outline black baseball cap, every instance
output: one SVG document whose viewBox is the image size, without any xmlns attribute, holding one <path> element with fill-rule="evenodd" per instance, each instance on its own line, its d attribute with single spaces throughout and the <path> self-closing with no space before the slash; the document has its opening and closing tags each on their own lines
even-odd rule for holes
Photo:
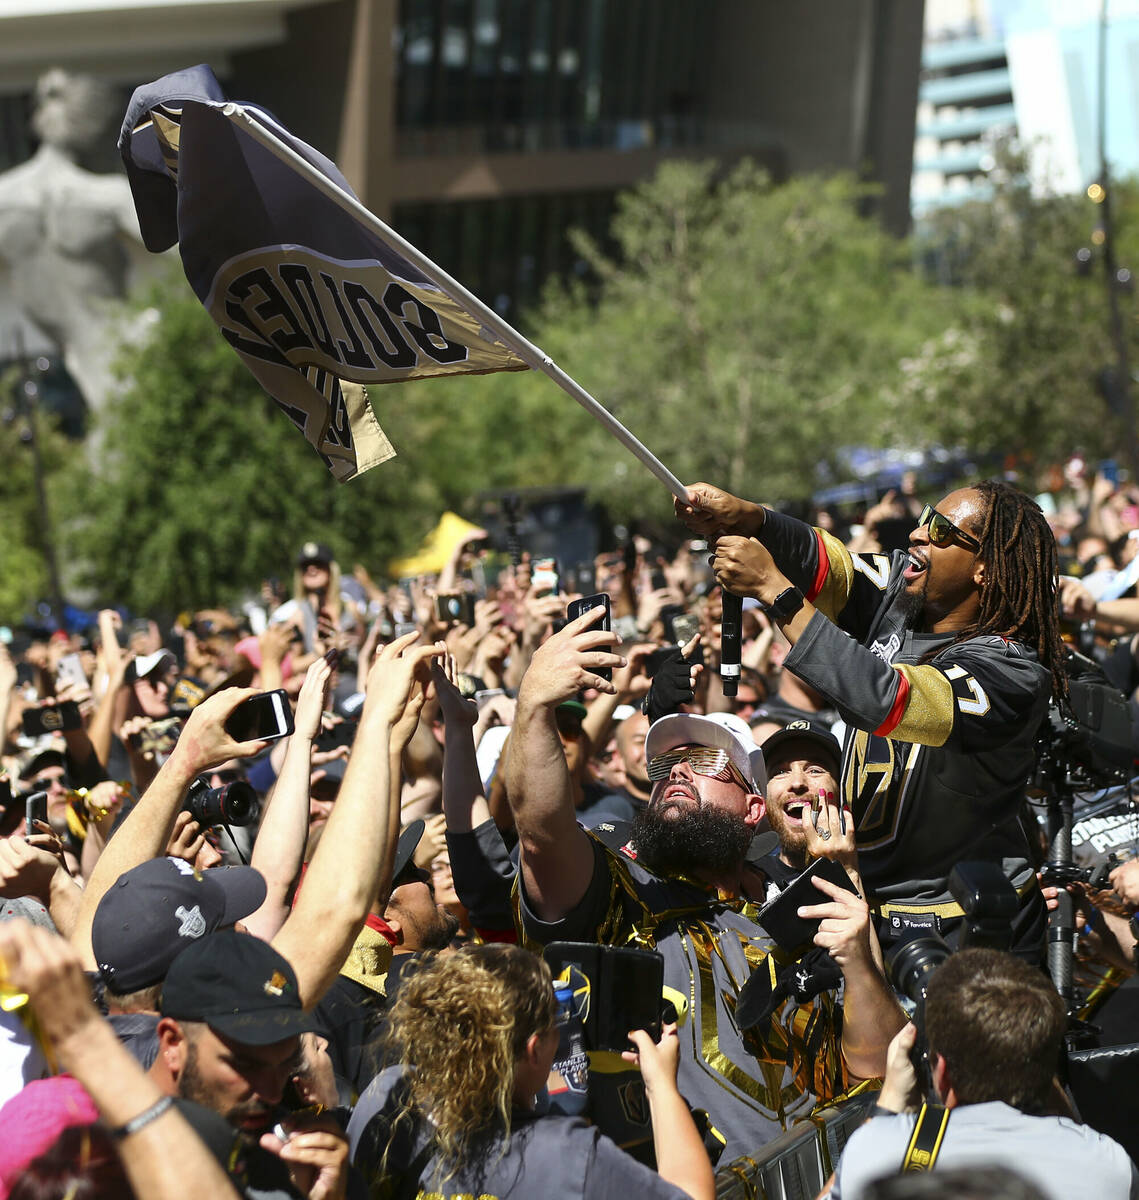
<svg viewBox="0 0 1139 1200">
<path fill-rule="evenodd" d="M 425 820 L 417 819 L 408 824 L 401 834 L 398 840 L 392 875 L 393 886 L 401 873 L 411 861 L 425 830 Z"/>
<path fill-rule="evenodd" d="M 205 1023 L 217 1033 L 246 1045 L 269 1045 L 317 1028 L 317 1020 L 303 1009 L 295 973 L 287 960 L 267 942 L 250 934 L 226 928 L 207 935 L 192 943 L 173 961 L 163 986 L 159 1012 L 165 1017 Z"/>
<path fill-rule="evenodd" d="M 296 563 L 299 568 L 310 562 L 320 563 L 328 566 L 335 560 L 331 549 L 324 544 L 313 541 L 308 541 L 303 545 L 298 553 Z"/>
<path fill-rule="evenodd" d="M 765 759 L 770 765 L 780 746 L 790 742 L 810 743 L 837 770 L 842 762 L 842 750 L 838 741 L 824 726 L 805 720 L 795 720 L 773 733 L 763 742 L 762 747 Z"/>
<path fill-rule="evenodd" d="M 249 915 L 262 905 L 268 890 L 261 873 L 250 867 L 218 867 L 199 872 L 180 858 L 157 858 L 123 873 L 100 900 L 93 918 L 91 940 L 98 969 L 109 991 L 121 995 L 161 983 L 175 959 L 196 941 Z"/>
</svg>

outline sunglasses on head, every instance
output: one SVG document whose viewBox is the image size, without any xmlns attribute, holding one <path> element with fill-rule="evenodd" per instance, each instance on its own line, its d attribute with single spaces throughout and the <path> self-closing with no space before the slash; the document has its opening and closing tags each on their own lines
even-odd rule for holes
<svg viewBox="0 0 1139 1200">
<path fill-rule="evenodd" d="M 981 544 L 978 539 L 962 530 L 949 519 L 930 505 L 926 505 L 923 509 L 918 521 L 918 527 L 928 526 L 930 544 L 940 548 L 956 541 L 977 553 L 981 552 Z"/>
<path fill-rule="evenodd" d="M 726 771 L 734 782 L 750 792 L 752 788 L 731 760 L 727 751 L 716 748 L 696 746 L 676 749 L 650 759 L 647 765 L 647 773 L 651 782 L 668 778 L 674 766 L 680 762 L 687 762 L 694 773 L 707 777 L 721 777 Z"/>
</svg>

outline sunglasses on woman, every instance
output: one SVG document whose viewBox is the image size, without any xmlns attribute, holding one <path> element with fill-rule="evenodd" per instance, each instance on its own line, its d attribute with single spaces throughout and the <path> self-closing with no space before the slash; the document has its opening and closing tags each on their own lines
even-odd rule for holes
<svg viewBox="0 0 1139 1200">
<path fill-rule="evenodd" d="M 956 541 L 979 554 L 981 550 L 981 543 L 976 538 L 962 530 L 949 519 L 930 505 L 926 505 L 923 509 L 918 521 L 918 527 L 928 526 L 930 544 L 940 548 Z"/>
<path fill-rule="evenodd" d="M 707 747 L 696 746 L 673 750 L 650 759 L 647 764 L 647 775 L 652 782 L 667 779 L 677 762 L 687 762 L 694 773 L 708 777 L 721 777 L 727 772 L 734 782 L 750 792 L 752 787 L 744 778 L 725 750 Z"/>
</svg>

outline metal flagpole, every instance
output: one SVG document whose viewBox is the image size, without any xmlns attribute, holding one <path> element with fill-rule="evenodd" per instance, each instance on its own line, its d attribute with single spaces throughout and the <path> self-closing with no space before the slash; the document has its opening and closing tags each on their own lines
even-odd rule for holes
<svg viewBox="0 0 1139 1200">
<path fill-rule="evenodd" d="M 224 115 L 237 123 L 255 140 L 291 166 L 323 194 L 396 249 L 436 285 L 456 299 L 506 346 L 531 367 L 544 373 L 602 424 L 656 476 L 679 500 L 689 500 L 685 487 L 625 426 L 539 348 L 535 346 L 472 293 L 295 151 L 241 105 L 227 102 L 221 109 Z"/>
</svg>

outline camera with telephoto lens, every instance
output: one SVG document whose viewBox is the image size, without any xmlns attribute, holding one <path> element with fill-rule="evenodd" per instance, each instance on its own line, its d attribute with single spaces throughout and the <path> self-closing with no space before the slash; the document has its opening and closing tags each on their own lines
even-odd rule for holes
<svg viewBox="0 0 1139 1200">
<path fill-rule="evenodd" d="M 247 826 L 253 822 L 256 804 L 256 793 L 252 785 L 243 780 L 234 780 L 216 788 L 210 788 L 205 779 L 199 778 L 191 785 L 182 809 L 189 812 L 196 823 L 203 829 L 220 825 Z"/>
<path fill-rule="evenodd" d="M 1012 924 L 1019 910 L 1019 900 L 1011 883 L 996 863 L 973 861 L 955 865 L 949 880 L 949 891 L 964 913 L 959 942 L 960 949 L 972 946 L 1009 951 L 1013 940 Z M 895 989 L 914 1003 L 913 1022 L 919 1032 L 911 1057 L 923 1092 L 928 1094 L 932 1085 L 928 1044 L 925 1037 L 925 1003 L 930 976 L 953 952 L 946 941 L 934 933 L 920 934 L 893 947 L 886 956 L 890 979 Z"/>
</svg>

